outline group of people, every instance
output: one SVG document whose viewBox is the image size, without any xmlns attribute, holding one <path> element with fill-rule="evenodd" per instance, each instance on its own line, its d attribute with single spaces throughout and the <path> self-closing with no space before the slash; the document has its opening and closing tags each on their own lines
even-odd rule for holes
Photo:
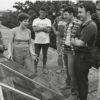
<svg viewBox="0 0 100 100">
<path fill-rule="evenodd" d="M 62 89 L 71 88 L 71 96 L 67 99 L 70 100 L 87 100 L 88 90 L 88 76 L 89 70 L 92 66 L 93 61 L 92 56 L 92 51 L 95 45 L 96 38 L 97 32 L 97 27 L 94 21 L 92 20 L 93 6 L 92 4 L 86 2 L 81 4 L 78 7 L 78 15 L 79 21 L 75 16 L 75 10 L 72 6 L 68 7 L 64 7 L 64 6 L 60 8 L 61 14 L 61 16 L 57 17 L 53 24 L 53 29 L 55 33 L 57 36 L 58 55 L 58 57 L 60 57 L 62 56 L 62 49 L 64 46 L 64 55 L 63 60 L 64 60 L 67 71 L 66 71 L 67 73 L 66 86 L 60 88 Z M 65 40 L 64 38 L 65 36 Z M 63 39 L 63 43 L 62 41 Z M 60 72 L 59 70 L 58 72 Z M 63 47 L 62 46 L 63 44 Z"/>
<path fill-rule="evenodd" d="M 67 70 L 66 73 L 67 73 L 66 86 L 61 86 L 61 89 L 71 88 L 71 96 L 67 99 L 70 100 L 87 100 L 88 90 L 88 76 L 89 70 L 92 66 L 93 68 L 93 56 L 92 54 L 95 47 L 96 46 L 98 50 L 100 46 L 99 28 L 100 14 L 100 3 L 99 1 L 96 5 L 96 16 L 97 14 L 96 20 L 93 15 L 94 8 L 92 4 L 85 2 L 81 4 L 79 4 L 78 9 L 78 15 L 77 13 L 78 20 L 75 16 L 75 10 L 72 6 L 66 7 L 64 5 L 60 7 L 61 16 L 57 17 L 54 22 L 52 27 L 56 35 L 58 55 L 58 64 L 60 66 L 62 65 L 62 68 L 57 70 L 57 73 L 61 72 L 62 69 L 63 71 L 63 65 L 64 67 L 65 66 Z M 100 100 L 100 80 L 98 84 L 97 100 Z M 64 60 L 64 66 L 62 63 Z M 64 57 L 63 55 L 62 53 L 64 53 Z M 62 59 L 63 61 L 61 61 L 61 57 Z M 60 62 L 59 60 L 60 58 Z"/>
<path fill-rule="evenodd" d="M 63 69 L 65 65 L 67 77 L 66 82 L 66 86 L 61 86 L 61 89 L 71 88 L 71 96 L 67 99 L 70 100 L 87 100 L 88 90 L 88 76 L 89 70 L 92 66 L 93 65 L 93 61 L 92 52 L 94 48 L 96 43 L 96 39 L 98 30 L 98 26 L 96 24 L 92 19 L 93 9 L 94 11 L 93 5 L 90 3 L 84 2 L 78 6 L 78 20 L 75 16 L 76 12 L 74 7 L 70 6 L 62 5 L 59 10 L 61 14 L 61 15 L 56 18 L 52 24 L 50 19 L 46 18 L 46 11 L 45 7 L 41 7 L 39 11 L 39 17 L 33 20 L 33 24 L 32 24 L 34 32 L 35 32 L 35 39 L 33 44 L 31 37 L 31 32 L 28 28 L 30 16 L 26 13 L 22 13 L 18 15 L 19 26 L 16 27 L 11 30 L 9 38 L 8 48 L 9 58 L 16 62 L 20 64 L 32 73 L 36 73 L 37 71 L 38 60 L 40 53 L 40 52 L 42 48 L 43 58 L 43 67 L 42 71 L 46 74 L 45 67 L 46 69 L 47 56 L 48 48 L 50 43 L 50 39 L 49 34 L 52 28 L 56 36 L 56 43 L 58 55 L 58 67 L 61 68 L 57 70 L 57 73 L 60 73 Z M 99 19 L 100 17 L 100 4 L 99 2 L 96 6 L 96 11 Z M 100 100 L 100 95 L 99 97 L 100 91 L 100 86 L 99 84 L 98 93 L 97 100 Z"/>
<path fill-rule="evenodd" d="M 37 72 L 37 65 L 40 52 L 40 51 L 42 47 L 43 57 L 43 70 L 45 73 L 45 69 L 47 60 L 47 52 L 49 45 L 50 41 L 49 37 L 49 33 L 51 29 L 51 22 L 50 20 L 46 18 L 46 9 L 43 7 L 41 7 L 39 13 L 40 14 L 39 18 L 35 19 L 33 22 L 33 29 L 36 34 L 34 42 L 31 38 L 31 32 L 28 28 L 30 16 L 28 14 L 24 13 L 20 13 L 18 16 L 18 20 L 20 24 L 20 25 L 12 29 L 10 33 L 8 47 L 8 51 L 9 53 L 8 58 L 9 58 L 18 63 L 19 63 L 30 71 L 30 72 L 35 73 Z M 34 64 L 33 62 L 34 60 Z"/>
</svg>

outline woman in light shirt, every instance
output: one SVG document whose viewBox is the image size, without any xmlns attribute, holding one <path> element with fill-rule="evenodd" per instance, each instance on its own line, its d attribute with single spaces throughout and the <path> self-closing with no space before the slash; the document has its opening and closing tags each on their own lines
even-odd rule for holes
<svg viewBox="0 0 100 100">
<path fill-rule="evenodd" d="M 20 64 L 25 67 L 25 68 L 33 73 L 35 73 L 33 62 L 33 59 L 36 59 L 36 55 L 33 50 L 32 45 L 31 36 L 31 32 L 27 27 L 29 24 L 29 15 L 25 13 L 22 13 L 18 15 L 18 20 L 20 24 L 19 26 L 12 29 L 10 35 L 8 46 L 8 48 L 9 58 L 10 58 L 14 61 Z"/>
</svg>

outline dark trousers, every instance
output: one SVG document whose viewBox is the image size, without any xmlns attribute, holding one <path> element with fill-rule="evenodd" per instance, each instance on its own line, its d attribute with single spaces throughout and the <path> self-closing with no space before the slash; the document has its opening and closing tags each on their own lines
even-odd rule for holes
<svg viewBox="0 0 100 100">
<path fill-rule="evenodd" d="M 41 49 L 42 49 L 43 57 L 43 68 L 47 67 L 46 66 L 47 58 L 47 53 L 49 45 L 49 43 L 45 44 L 35 44 L 35 52 L 38 56 L 39 57 Z M 38 61 L 35 61 L 34 64 L 35 64 L 35 68 L 37 68 Z"/>
<path fill-rule="evenodd" d="M 79 96 L 79 100 L 87 100 L 88 90 L 88 76 L 89 70 L 92 66 L 93 61 L 92 58 L 92 54 L 80 53 L 76 53 L 75 56 L 75 72 L 78 88 Z"/>
</svg>

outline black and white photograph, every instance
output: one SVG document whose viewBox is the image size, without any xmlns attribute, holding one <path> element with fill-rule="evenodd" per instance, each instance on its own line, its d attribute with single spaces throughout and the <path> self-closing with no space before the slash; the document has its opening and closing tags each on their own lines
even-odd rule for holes
<svg viewBox="0 0 100 100">
<path fill-rule="evenodd" d="M 0 0 L 0 100 L 100 100 L 100 0 Z"/>
</svg>

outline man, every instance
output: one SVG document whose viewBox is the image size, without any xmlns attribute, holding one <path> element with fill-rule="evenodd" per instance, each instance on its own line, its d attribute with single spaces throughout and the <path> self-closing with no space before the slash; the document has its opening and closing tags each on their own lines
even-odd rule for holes
<svg viewBox="0 0 100 100">
<path fill-rule="evenodd" d="M 98 64 L 100 61 L 100 55 L 99 57 L 100 49 L 100 1 L 97 1 L 96 4 L 96 14 L 95 12 L 92 16 L 93 21 L 96 23 L 97 27 L 97 34 L 95 46 L 96 48 L 94 54 L 94 67 L 97 69 L 99 69 L 99 65 Z"/>
<path fill-rule="evenodd" d="M 84 2 L 83 4 L 79 5 L 78 10 L 78 15 L 80 19 L 83 23 L 80 27 L 79 30 L 78 30 L 76 35 L 74 39 L 73 37 L 71 40 L 71 44 L 74 44 L 72 45 L 77 46 L 77 48 L 75 54 L 75 73 L 77 82 L 77 86 L 78 86 L 77 90 L 79 94 L 79 100 L 87 100 L 88 90 L 88 76 L 89 70 L 92 66 L 93 61 L 92 58 L 92 51 L 94 47 L 96 39 L 97 29 L 96 24 L 92 21 L 91 16 L 93 12 L 93 7 L 91 3 Z"/>
<path fill-rule="evenodd" d="M 100 2 L 99 0 L 96 4 L 96 15 L 91 18 L 96 22 L 97 28 L 97 33 L 96 46 L 100 53 Z M 98 87 L 97 96 L 97 100 L 100 100 L 100 68 L 99 69 L 99 78 Z M 100 65 L 98 66 L 100 67 Z M 100 60 L 99 61 L 100 63 Z"/>
<path fill-rule="evenodd" d="M 62 54 L 62 41 L 64 34 L 64 26 L 65 26 L 67 22 L 66 23 L 66 18 L 64 18 L 63 13 L 63 11 L 66 5 L 64 4 L 62 4 L 59 8 L 59 10 L 60 16 L 59 16 L 55 19 L 53 24 L 52 27 L 53 30 L 56 36 L 56 43 L 58 55 L 58 60 L 57 58 L 58 64 L 59 70 L 58 68 L 57 73 L 60 73 L 61 72 L 64 65 L 63 63 Z"/>
<path fill-rule="evenodd" d="M 56 43 L 58 55 L 58 67 L 61 68 L 57 70 L 57 73 L 60 73 L 64 67 L 64 62 L 66 65 L 67 61 L 68 60 L 63 60 L 68 58 L 64 57 L 66 56 L 62 57 L 63 52 L 62 45 L 63 45 L 62 42 L 64 35 L 64 30 L 66 23 L 67 25 L 67 20 L 66 19 L 63 15 L 63 11 L 66 6 L 64 3 L 63 5 L 61 5 L 59 9 L 61 10 L 59 11 L 61 15 L 56 18 L 53 24 L 52 28 L 56 36 Z M 69 73 L 67 68 L 67 76 L 66 83 L 69 87 L 70 85 L 70 78 Z"/>
<path fill-rule="evenodd" d="M 39 58 L 40 51 L 42 47 L 43 57 L 43 72 L 46 73 L 48 72 L 45 70 L 46 66 L 47 58 L 47 53 L 50 41 L 49 32 L 50 34 L 51 26 L 51 21 L 47 18 L 46 17 L 46 8 L 45 7 L 41 7 L 39 11 L 40 16 L 39 17 L 39 18 L 34 19 L 33 24 L 33 29 L 35 32 L 35 52 L 38 56 Z M 35 60 L 34 65 L 35 63 L 35 69 L 37 73 L 37 67 L 38 61 Z"/>
<path fill-rule="evenodd" d="M 97 27 L 97 32 L 96 45 L 97 49 L 100 50 L 100 27 L 99 29 L 100 25 L 100 1 L 97 1 L 96 6 L 96 14 L 93 14 L 92 18 L 95 23 L 96 23 Z"/>
<path fill-rule="evenodd" d="M 72 47 L 71 42 L 70 44 L 72 35 L 75 35 L 77 29 L 75 31 L 75 27 L 76 29 L 77 28 L 78 28 L 81 23 L 81 21 L 80 21 L 74 17 L 75 15 L 75 8 L 71 7 L 73 6 L 69 6 L 65 8 L 63 12 L 64 16 L 67 20 L 67 23 L 65 27 L 65 35 L 66 33 L 65 38 L 66 36 L 65 42 L 65 46 L 64 44 L 65 48 L 64 46 L 65 50 L 65 55 L 67 59 L 64 59 L 68 61 L 67 62 L 66 66 L 68 70 L 70 77 L 71 93 L 73 96 L 73 100 L 77 100 L 77 95 L 79 94 L 74 94 L 78 91 L 75 91 L 77 87 L 76 86 L 76 82 L 75 75 L 74 71 L 75 73 L 74 69 L 75 71 L 74 66 L 74 54 L 75 50 L 74 52 L 74 47 Z M 64 86 L 66 87 L 62 87 L 61 89 L 65 89 L 68 87 Z M 77 26 L 78 27 L 76 27 L 76 23 L 76 22 L 80 24 L 78 25 Z"/>
</svg>

